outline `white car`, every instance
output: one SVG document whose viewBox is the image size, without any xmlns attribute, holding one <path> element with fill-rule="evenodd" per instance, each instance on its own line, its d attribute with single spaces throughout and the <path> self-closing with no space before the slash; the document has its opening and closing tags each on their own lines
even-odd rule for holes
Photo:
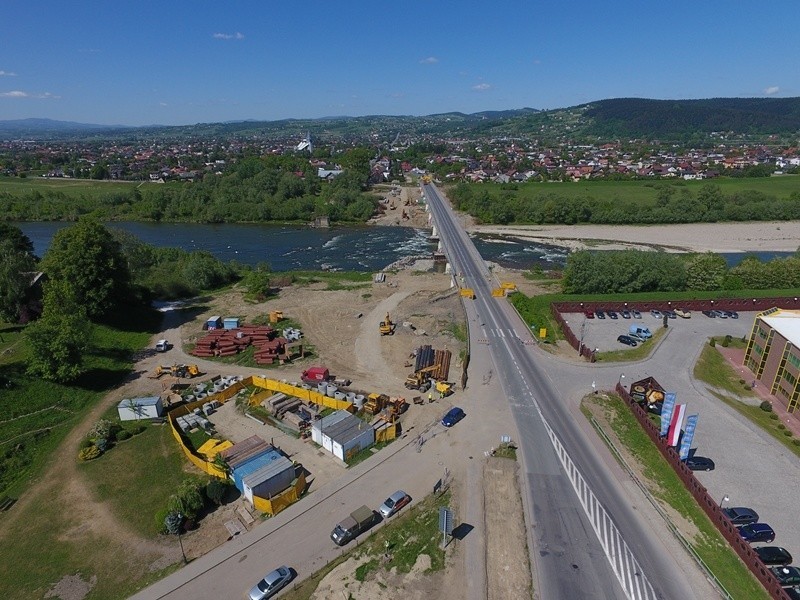
<svg viewBox="0 0 800 600">
<path fill-rule="evenodd" d="M 288 567 L 284 565 L 270 572 L 249 591 L 248 598 L 251 600 L 265 600 L 274 596 L 290 582 L 292 578 L 292 572 Z"/>
</svg>

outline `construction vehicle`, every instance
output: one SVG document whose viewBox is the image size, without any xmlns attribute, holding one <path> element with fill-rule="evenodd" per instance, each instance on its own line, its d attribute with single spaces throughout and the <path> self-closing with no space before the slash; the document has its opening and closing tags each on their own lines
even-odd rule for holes
<svg viewBox="0 0 800 600">
<path fill-rule="evenodd" d="M 161 365 L 157 366 L 153 374 L 148 377 L 150 378 L 157 379 L 164 375 L 170 375 L 174 377 L 188 378 L 192 378 L 200 375 L 200 370 L 196 364 L 187 365 L 183 364 L 175 364 L 171 366 L 165 366 Z"/>
<path fill-rule="evenodd" d="M 430 374 L 426 372 L 416 372 L 408 375 L 405 383 L 405 387 L 410 390 L 418 390 L 424 392 L 428 390 L 431 386 Z"/>
<path fill-rule="evenodd" d="M 364 403 L 363 410 L 368 414 L 373 415 L 377 414 L 386 407 L 390 400 L 389 397 L 384 394 L 372 393 L 367 398 L 366 402 Z"/>
<path fill-rule="evenodd" d="M 423 175 L 421 179 L 423 184 L 430 184 L 432 180 L 432 177 L 429 175 Z"/>
<path fill-rule="evenodd" d="M 390 320 L 390 316 L 388 311 L 385 318 L 380 324 L 379 329 L 381 336 L 393 335 L 395 330 L 396 325 Z"/>
<path fill-rule="evenodd" d="M 434 388 L 435 390 L 442 398 L 450 395 L 453 391 L 453 384 L 448 382 L 436 380 Z"/>
</svg>

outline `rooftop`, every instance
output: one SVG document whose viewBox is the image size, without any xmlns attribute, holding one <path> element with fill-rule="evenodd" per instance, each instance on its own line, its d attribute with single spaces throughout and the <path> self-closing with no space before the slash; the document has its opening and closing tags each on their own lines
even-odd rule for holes
<svg viewBox="0 0 800 600">
<path fill-rule="evenodd" d="M 800 347 L 800 310 L 795 310 L 779 309 L 769 314 L 760 316 L 762 320 L 779 333 L 795 347 Z"/>
</svg>

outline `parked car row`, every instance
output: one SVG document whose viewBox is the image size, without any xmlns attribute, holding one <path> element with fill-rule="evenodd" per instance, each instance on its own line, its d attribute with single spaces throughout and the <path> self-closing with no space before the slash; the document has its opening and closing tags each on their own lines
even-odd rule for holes
<svg viewBox="0 0 800 600">
<path fill-rule="evenodd" d="M 625 319 L 633 318 L 637 319 L 641 318 L 641 312 L 635 308 L 622 310 L 618 312 L 614 310 L 609 310 L 600 308 L 595 310 L 584 310 L 584 317 L 591 319 L 595 318 L 604 319 L 607 317 L 611 319 L 616 319 L 620 316 Z M 691 311 L 679 308 L 663 310 L 655 309 L 650 310 L 650 314 L 654 317 L 660 319 L 666 316 L 670 319 L 674 319 L 678 317 L 685 319 L 691 318 Z M 710 318 L 726 318 L 739 319 L 738 311 L 714 309 L 712 310 L 703 310 L 701 313 Z"/>
<path fill-rule="evenodd" d="M 790 552 L 779 546 L 764 546 L 753 548 L 761 561 L 766 565 L 779 581 L 782 587 L 793 589 L 787 591 L 791 597 L 800 599 L 800 568 L 791 565 L 793 558 Z M 759 522 L 759 515 L 755 510 L 745 507 L 730 507 L 722 510 L 724 514 L 737 528 L 743 539 L 751 543 L 756 543 L 760 542 L 769 543 L 773 542 L 776 536 L 774 531 L 768 524 Z"/>
<path fill-rule="evenodd" d="M 734 311 L 718 310 L 705 310 L 701 312 L 705 315 L 710 318 L 719 318 L 726 319 L 724 318 L 738 319 L 738 312 Z"/>
<path fill-rule="evenodd" d="M 584 317 L 591 319 L 595 318 L 604 319 L 607 317 L 614 320 L 618 319 L 620 316 L 624 319 L 628 319 L 633 318 L 637 319 L 641 318 L 641 314 L 639 310 L 635 309 L 624 309 L 618 312 L 614 310 L 598 309 L 594 310 L 584 310 Z"/>
</svg>

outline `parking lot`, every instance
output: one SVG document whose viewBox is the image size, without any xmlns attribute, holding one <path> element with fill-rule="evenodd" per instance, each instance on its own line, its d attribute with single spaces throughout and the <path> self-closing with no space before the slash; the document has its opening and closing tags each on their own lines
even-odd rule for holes
<svg viewBox="0 0 800 600">
<path fill-rule="evenodd" d="M 656 317 L 649 312 L 641 312 L 639 318 L 634 318 L 632 314 L 626 318 L 616 311 L 614 319 L 605 312 L 602 319 L 596 313 L 592 319 L 583 313 L 565 313 L 563 316 L 579 340 L 583 340 L 584 345 L 602 352 L 614 350 L 623 350 L 630 347 L 618 341 L 619 335 L 629 335 L 631 325 L 641 325 L 649 329 L 654 335 L 657 330 L 663 328 L 663 316 Z M 675 329 L 683 332 L 690 331 L 695 335 L 707 337 L 725 335 L 730 335 L 740 338 L 744 335 L 748 335 L 752 326 L 755 313 L 745 312 L 738 314 L 738 318 L 711 318 L 696 312 L 689 318 L 676 317 L 667 319 L 668 329 Z M 634 338 L 637 345 L 642 341 Z"/>
<path fill-rule="evenodd" d="M 668 319 L 668 329 L 651 350 L 648 358 L 629 363 L 600 363 L 578 367 L 589 376 L 613 373 L 613 379 L 628 384 L 652 375 L 667 391 L 677 392 L 677 401 L 688 404 L 687 415 L 698 414 L 699 419 L 692 449 L 698 455 L 711 458 L 716 464 L 714 471 L 695 471 L 695 476 L 724 507 L 743 506 L 752 508 L 759 514 L 760 522 L 768 523 L 776 531 L 776 538 L 772 545 L 784 546 L 800 563 L 800 522 L 796 519 L 797 483 L 800 479 L 800 461 L 780 443 L 713 395 L 705 383 L 695 380 L 692 375 L 694 367 L 710 337 L 729 335 L 736 338 L 749 335 L 756 312 L 741 312 L 737 319 L 710 318 L 700 313 L 693 313 L 689 319 Z M 578 338 L 583 327 L 585 345 L 604 351 L 630 349 L 617 341 L 617 336 L 625 334 L 632 323 L 643 323 L 654 333 L 663 326 L 662 320 L 648 313 L 641 314 L 641 319 L 596 319 L 589 319 L 582 313 L 563 314 Z M 741 377 L 750 381 L 753 375 L 739 365 Z M 758 405 L 760 397 L 746 400 Z"/>
</svg>

